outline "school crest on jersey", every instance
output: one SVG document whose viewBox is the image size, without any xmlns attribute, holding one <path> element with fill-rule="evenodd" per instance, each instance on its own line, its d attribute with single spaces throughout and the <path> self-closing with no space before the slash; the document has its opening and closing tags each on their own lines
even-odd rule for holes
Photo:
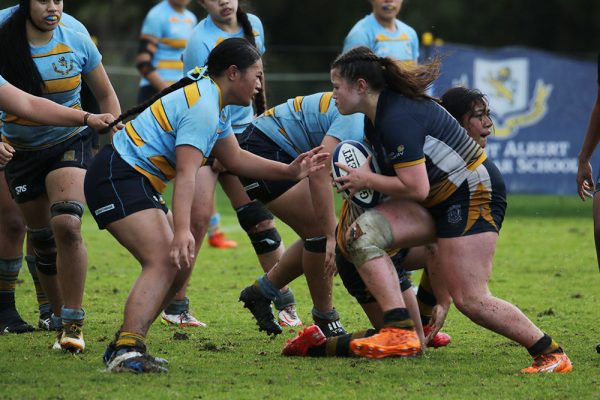
<svg viewBox="0 0 600 400">
<path fill-rule="evenodd" d="M 553 86 L 545 83 L 542 79 L 531 80 L 529 74 L 529 60 L 525 58 L 512 58 L 501 60 L 492 60 L 476 59 L 474 63 L 473 86 L 479 89 L 486 94 L 489 100 L 494 120 L 495 138 L 507 139 L 517 134 L 520 128 L 536 124 L 548 113 L 548 101 L 552 92 Z"/>
<path fill-rule="evenodd" d="M 451 205 L 447 210 L 447 217 L 448 223 L 452 224 L 456 224 L 460 222 L 461 222 L 462 218 L 461 211 L 461 206 L 459 205 Z"/>
<path fill-rule="evenodd" d="M 68 75 L 73 69 L 74 68 L 74 64 L 73 60 L 71 60 L 67 61 L 64 56 L 63 56 L 58 59 L 58 65 L 54 62 L 52 63 L 52 67 L 55 72 L 64 76 Z"/>
</svg>

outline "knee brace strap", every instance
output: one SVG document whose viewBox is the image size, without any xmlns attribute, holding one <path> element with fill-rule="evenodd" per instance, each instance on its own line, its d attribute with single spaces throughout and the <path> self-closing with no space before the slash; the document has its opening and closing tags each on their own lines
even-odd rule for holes
<svg viewBox="0 0 600 400">
<path fill-rule="evenodd" d="M 35 264 L 38 271 L 46 275 L 56 275 L 57 271 L 56 266 L 56 258 L 57 250 L 52 230 L 48 226 L 47 228 L 33 229 L 28 228 L 28 235 L 33 247 L 35 255 Z"/>
<path fill-rule="evenodd" d="M 71 215 L 81 220 L 84 210 L 84 205 L 81 203 L 76 201 L 72 201 L 63 201 L 52 204 L 51 209 L 51 216 L 54 217 L 61 215 Z"/>
<path fill-rule="evenodd" d="M 276 228 L 270 229 L 254 233 L 248 234 L 249 239 L 250 239 L 253 246 L 257 255 L 268 253 L 274 251 L 280 247 L 281 243 L 281 238 Z"/>
<path fill-rule="evenodd" d="M 246 232 L 254 227 L 261 222 L 267 220 L 273 220 L 274 216 L 263 204 L 256 201 L 253 201 L 245 205 L 236 209 L 237 217 L 240 225 Z"/>
<path fill-rule="evenodd" d="M 304 239 L 304 249 L 311 252 L 318 253 L 324 253 L 326 250 L 327 238 L 324 236 L 320 236 L 316 237 L 308 238 Z"/>
<path fill-rule="evenodd" d="M 351 227 L 347 239 L 347 250 L 350 258 L 357 268 L 361 266 L 370 260 L 387 255 L 386 249 L 392 248 L 393 242 L 393 237 L 392 228 L 388 220 L 382 214 L 375 210 L 368 210 L 357 218 Z"/>
</svg>

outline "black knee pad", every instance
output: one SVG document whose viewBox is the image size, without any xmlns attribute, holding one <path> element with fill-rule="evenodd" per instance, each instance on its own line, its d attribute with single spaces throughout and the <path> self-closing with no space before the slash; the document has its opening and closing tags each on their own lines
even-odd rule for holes
<svg viewBox="0 0 600 400">
<path fill-rule="evenodd" d="M 52 230 L 48 226 L 47 228 L 35 229 L 28 229 L 28 237 L 32 244 L 35 255 L 35 264 L 38 271 L 46 275 L 56 275 L 57 271 L 56 264 L 56 260 L 57 250 Z"/>
<path fill-rule="evenodd" d="M 75 217 L 81 220 L 84 210 L 84 206 L 82 203 L 75 201 L 63 201 L 52 204 L 51 209 L 51 216 L 54 217 L 61 215 L 70 215 Z"/>
<path fill-rule="evenodd" d="M 320 236 L 316 237 L 308 238 L 304 239 L 304 249 L 311 252 L 318 253 L 325 253 L 326 249 L 327 239 L 325 236 Z"/>
<path fill-rule="evenodd" d="M 261 222 L 267 220 L 273 220 L 274 216 L 261 202 L 254 201 L 236 209 L 237 218 L 241 227 L 247 232 Z"/>
<path fill-rule="evenodd" d="M 248 234 L 248 238 L 249 237 L 257 255 L 268 253 L 278 249 L 281 244 L 281 238 L 276 228 L 270 229 L 254 233 Z"/>
</svg>

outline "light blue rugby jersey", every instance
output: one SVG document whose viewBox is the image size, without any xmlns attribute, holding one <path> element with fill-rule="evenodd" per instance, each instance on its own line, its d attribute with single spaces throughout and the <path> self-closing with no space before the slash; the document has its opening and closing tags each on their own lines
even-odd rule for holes
<svg viewBox="0 0 600 400">
<path fill-rule="evenodd" d="M 397 19 L 395 20 L 396 26 L 396 32 L 391 32 L 383 27 L 376 19 L 373 12 L 357 22 L 344 40 L 343 52 L 359 46 L 365 46 L 371 49 L 380 57 L 389 57 L 401 61 L 417 61 L 419 56 L 419 40 L 415 30 L 408 25 Z"/>
<path fill-rule="evenodd" d="M 204 77 L 159 99 L 137 117 L 126 124 L 125 128 L 116 133 L 113 138 L 113 145 L 122 158 L 130 165 L 149 179 L 155 189 L 162 194 L 167 182 L 175 178 L 176 170 L 175 147 L 181 145 L 190 145 L 200 150 L 206 159 L 210 153 L 216 141 L 232 134 L 228 109 L 222 107 L 220 89 L 210 78 Z"/>
<path fill-rule="evenodd" d="M 189 43 L 183 53 L 184 70 L 187 71 L 191 70 L 197 66 L 201 67 L 206 64 L 210 51 L 217 45 L 225 39 L 244 36 L 243 30 L 233 34 L 223 31 L 214 23 L 209 16 L 199 22 L 190 38 Z M 245 128 L 253 119 L 254 113 L 252 106 L 229 106 L 231 114 L 233 131 L 237 134 L 241 133 Z M 265 53 L 264 32 L 262 24 L 258 17 L 252 14 L 247 14 L 252 27 L 257 47 L 261 55 Z"/>
<path fill-rule="evenodd" d="M 364 114 L 341 115 L 336 106 L 331 91 L 304 96 L 299 96 L 268 110 L 256 119 L 252 123 L 291 156 L 295 157 L 301 153 L 319 146 L 326 135 L 332 136 L 340 140 L 355 140 L 363 142 L 364 132 Z"/>
<path fill-rule="evenodd" d="M 91 37 L 88 31 L 82 23 L 67 13 L 63 12 L 61 18 L 59 25 L 65 26 L 69 28 L 85 35 L 88 37 Z M 0 10 L 0 25 L 13 14 L 12 13 L 20 6 L 16 5 L 2 10 Z"/>
<path fill-rule="evenodd" d="M 7 83 L 7 82 L 2 76 L 1 74 L 0 76 L 0 87 Z"/>
<path fill-rule="evenodd" d="M 167 0 L 165 0 L 152 8 L 145 17 L 141 32 L 142 37 L 146 36 L 150 36 L 158 40 L 157 49 L 153 57 L 152 62 L 162 80 L 168 83 L 174 83 L 183 77 L 183 63 L 181 59 L 182 54 L 197 22 L 196 16 L 189 10 L 180 13 L 173 8 Z M 140 82 L 140 86 L 146 86 L 151 84 L 148 80 L 143 79 Z"/>
<path fill-rule="evenodd" d="M 90 72 L 101 63 L 101 56 L 91 39 L 77 32 L 59 25 L 53 32 L 53 37 L 47 44 L 38 47 L 30 46 L 32 57 L 46 85 L 46 90 L 43 97 L 67 107 L 81 109 L 80 102 L 80 95 L 82 75 Z M 2 138 L 15 147 L 22 150 L 37 150 L 52 146 L 69 138 L 84 129 L 84 127 L 59 127 L 40 125 L 7 113 L 3 118 L 4 126 Z"/>
</svg>

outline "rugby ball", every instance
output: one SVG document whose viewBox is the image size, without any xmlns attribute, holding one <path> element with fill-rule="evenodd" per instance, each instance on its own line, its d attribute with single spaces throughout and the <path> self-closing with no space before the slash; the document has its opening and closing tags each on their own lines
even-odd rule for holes
<svg viewBox="0 0 600 400">
<path fill-rule="evenodd" d="M 370 149 L 360 142 L 352 140 L 345 140 L 338 144 L 334 150 L 331 158 L 332 162 L 332 174 L 334 179 L 348 174 L 335 164 L 338 163 L 353 168 L 357 168 L 365 164 L 369 155 L 373 155 Z M 371 208 L 378 204 L 382 197 L 381 193 L 370 189 L 365 189 L 356 193 L 351 198 L 349 189 L 341 192 L 344 197 L 350 200 L 357 205 L 364 208 Z M 370 167 L 371 171 L 378 174 L 380 171 L 374 159 L 375 158 L 371 158 Z M 334 181 L 337 188 L 340 189 L 341 185 Z"/>
</svg>

